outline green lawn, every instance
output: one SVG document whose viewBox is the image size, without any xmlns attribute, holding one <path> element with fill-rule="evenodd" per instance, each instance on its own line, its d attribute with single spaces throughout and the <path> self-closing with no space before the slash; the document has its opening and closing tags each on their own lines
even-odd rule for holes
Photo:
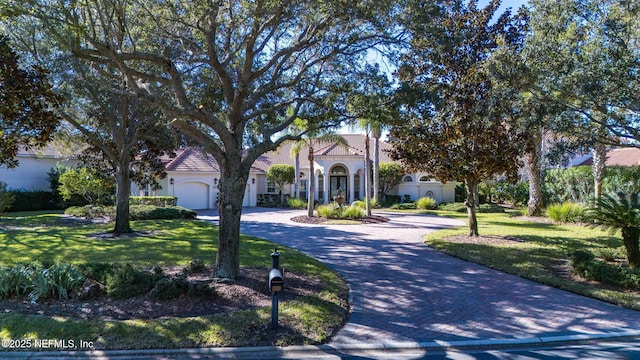
<svg viewBox="0 0 640 360">
<path fill-rule="evenodd" d="M 640 296 L 638 292 L 610 289 L 586 283 L 579 283 L 557 275 L 554 269 L 567 264 L 569 254 L 576 250 L 594 250 L 608 248 L 617 248 L 623 244 L 619 234 L 612 235 L 602 230 L 576 225 L 543 224 L 515 218 L 509 213 L 478 214 L 479 229 L 480 235 L 496 236 L 522 240 L 510 242 L 506 244 L 481 244 L 459 243 L 447 241 L 449 236 L 469 234 L 467 226 L 440 231 L 427 235 L 424 240 L 430 246 L 451 255 L 549 285 L 630 308 L 640 310 Z M 452 212 L 434 211 L 438 215 L 458 218 L 466 222 L 466 214 Z"/>
<path fill-rule="evenodd" d="M 16 314 L 0 314 L 0 339 L 71 339 L 91 341 L 100 349 L 118 349 L 174 347 L 245 346 L 266 338 L 273 339 L 273 343 L 283 345 L 295 343 L 320 343 L 327 340 L 334 330 L 341 326 L 348 314 L 346 300 L 348 289 L 344 279 L 319 262 L 294 250 L 277 245 L 282 255 L 281 265 L 286 266 L 287 271 L 312 275 L 320 278 L 326 285 L 325 289 L 316 294 L 280 303 L 280 319 L 284 322 L 288 320 L 299 324 L 298 329 L 287 329 L 274 339 L 268 328 L 270 321 L 270 307 L 220 315 L 178 319 L 114 321 L 98 320 L 86 321 L 77 319 Z M 167 265 L 186 265 L 194 258 L 204 259 L 209 265 L 214 262 L 216 253 L 217 226 L 203 221 L 189 220 L 138 221 L 132 223 L 133 228 L 143 235 L 116 239 L 100 237 L 112 227 L 107 224 L 74 224 L 57 214 L 47 213 L 22 213 L 0 216 L 0 267 L 29 261 L 82 263 L 89 262 L 112 262 L 131 263 L 138 266 Z M 271 264 L 270 254 L 276 244 L 255 237 L 241 236 L 241 265 L 248 267 L 264 267 L 265 271 Z"/>
</svg>

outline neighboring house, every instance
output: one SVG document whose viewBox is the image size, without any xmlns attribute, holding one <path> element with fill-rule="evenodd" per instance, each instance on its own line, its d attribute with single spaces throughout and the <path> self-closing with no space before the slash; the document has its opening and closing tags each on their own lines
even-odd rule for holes
<svg viewBox="0 0 640 360">
<path fill-rule="evenodd" d="M 345 147 L 331 143 L 321 143 L 314 146 L 316 191 L 315 199 L 323 203 L 329 203 L 336 194 L 337 190 L 341 189 L 348 203 L 364 198 L 364 163 L 365 135 L 343 135 L 349 146 Z M 212 156 L 203 154 L 195 148 L 187 148 L 178 151 L 176 157 L 168 161 L 166 165 L 167 177 L 159 181 L 163 189 L 157 191 L 145 190 L 133 190 L 141 195 L 162 195 L 177 196 L 179 205 L 193 209 L 215 209 L 218 192 L 217 186 L 220 176 L 219 168 Z M 253 165 L 245 192 L 244 206 L 257 206 L 259 194 L 278 194 L 275 185 L 267 180 L 266 174 L 269 167 L 274 164 L 294 164 L 294 160 L 290 155 L 291 143 L 285 143 L 278 150 L 261 155 Z M 455 182 L 444 184 L 432 180 L 424 173 L 405 174 L 402 183 L 388 194 L 393 195 L 408 196 L 413 200 L 425 196 L 433 197 L 437 202 L 453 202 L 455 197 Z M 309 178 L 308 148 L 304 147 L 300 153 L 300 196 L 306 198 Z M 392 162 L 387 151 L 391 149 L 389 144 L 380 142 L 380 162 Z M 293 194 L 293 184 L 285 189 L 284 194 Z"/>
<path fill-rule="evenodd" d="M 607 166 L 640 166 L 640 148 L 631 147 L 629 148 L 622 148 L 612 149 L 607 152 L 605 164 Z M 593 163 L 591 156 L 574 165 L 579 166 L 586 165 L 591 166 Z"/>
<path fill-rule="evenodd" d="M 8 169 L 4 166 L 0 167 L 0 181 L 7 183 L 9 189 L 31 191 L 35 190 L 44 191 L 50 191 L 50 183 L 48 178 L 48 174 L 51 170 L 59 162 L 67 166 L 72 166 L 76 164 L 76 160 L 63 157 L 60 153 L 50 146 L 40 149 L 20 150 L 15 158 L 19 161 L 19 165 L 15 168 Z"/>
</svg>

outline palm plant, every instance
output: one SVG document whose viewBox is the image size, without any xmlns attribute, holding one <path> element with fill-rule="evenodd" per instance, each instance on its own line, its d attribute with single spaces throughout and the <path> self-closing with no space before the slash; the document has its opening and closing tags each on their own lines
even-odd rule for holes
<svg viewBox="0 0 640 360">
<path fill-rule="evenodd" d="M 640 267 L 640 193 L 630 194 L 625 194 L 621 192 L 610 194 L 603 194 L 596 207 L 588 208 L 587 215 L 587 219 L 591 222 L 593 226 L 598 226 L 611 231 L 621 230 L 623 241 L 626 251 L 629 265 L 633 267 Z"/>
<path fill-rule="evenodd" d="M 320 130 L 306 132 L 300 131 L 300 139 L 294 143 L 290 151 L 290 155 L 296 158 L 296 182 L 299 175 L 299 154 L 306 145 L 308 148 L 309 172 L 308 187 L 307 191 L 308 201 L 307 208 L 309 217 L 313 217 L 315 198 L 315 190 L 314 147 L 320 143 L 334 143 L 343 146 L 348 146 L 347 141 L 341 136 L 330 131 L 330 129 L 324 129 Z M 304 124 L 295 121 L 293 125 L 297 125 L 296 130 L 301 130 L 304 129 Z M 299 186 L 295 185 L 297 189 Z"/>
</svg>

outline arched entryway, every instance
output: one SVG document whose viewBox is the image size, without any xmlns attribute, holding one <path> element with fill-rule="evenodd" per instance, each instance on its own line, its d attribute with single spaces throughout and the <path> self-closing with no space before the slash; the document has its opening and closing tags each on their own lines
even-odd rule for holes
<svg viewBox="0 0 640 360">
<path fill-rule="evenodd" d="M 330 185 L 329 189 L 330 193 L 330 202 L 337 194 L 339 188 L 341 190 L 342 194 L 345 198 L 346 202 L 351 202 L 349 188 L 349 176 L 347 167 L 343 165 L 334 165 L 330 170 L 330 175 L 329 177 Z"/>
</svg>

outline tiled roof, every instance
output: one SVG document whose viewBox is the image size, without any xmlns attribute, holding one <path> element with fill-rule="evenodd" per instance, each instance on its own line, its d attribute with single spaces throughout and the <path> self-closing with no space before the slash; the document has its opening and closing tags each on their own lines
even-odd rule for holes
<svg viewBox="0 0 640 360">
<path fill-rule="evenodd" d="M 169 161 L 166 165 L 166 170 L 169 171 L 196 172 L 219 172 L 219 167 L 213 156 L 204 153 L 200 150 L 193 147 L 182 149 L 176 152 L 177 154 L 175 158 Z"/>
<path fill-rule="evenodd" d="M 186 148 L 176 152 L 177 156 L 168 162 L 166 167 L 167 171 L 204 172 L 218 172 L 219 168 L 214 158 L 210 155 L 204 155 L 198 148 Z M 360 157 L 364 156 L 366 136 L 358 134 L 348 134 L 346 135 L 341 135 L 348 143 L 347 147 L 332 143 L 322 142 L 315 145 L 314 150 L 314 156 L 318 157 L 327 156 L 355 156 Z M 266 172 L 271 165 L 276 164 L 294 164 L 294 158 L 291 154 L 291 149 L 294 142 L 285 142 L 276 151 L 272 151 L 262 155 L 255 161 L 252 167 L 252 171 L 261 171 Z M 391 150 L 391 146 L 380 140 L 380 162 L 386 162 L 391 161 L 389 154 L 384 150 Z M 301 164 L 307 163 L 308 146 L 304 146 L 300 151 L 300 158 Z M 371 157 L 373 157 L 374 138 L 370 138 L 370 145 Z"/>
<path fill-rule="evenodd" d="M 607 155 L 606 166 L 635 166 L 640 165 L 640 148 L 621 148 L 619 149 L 613 149 L 608 151 Z"/>
</svg>

